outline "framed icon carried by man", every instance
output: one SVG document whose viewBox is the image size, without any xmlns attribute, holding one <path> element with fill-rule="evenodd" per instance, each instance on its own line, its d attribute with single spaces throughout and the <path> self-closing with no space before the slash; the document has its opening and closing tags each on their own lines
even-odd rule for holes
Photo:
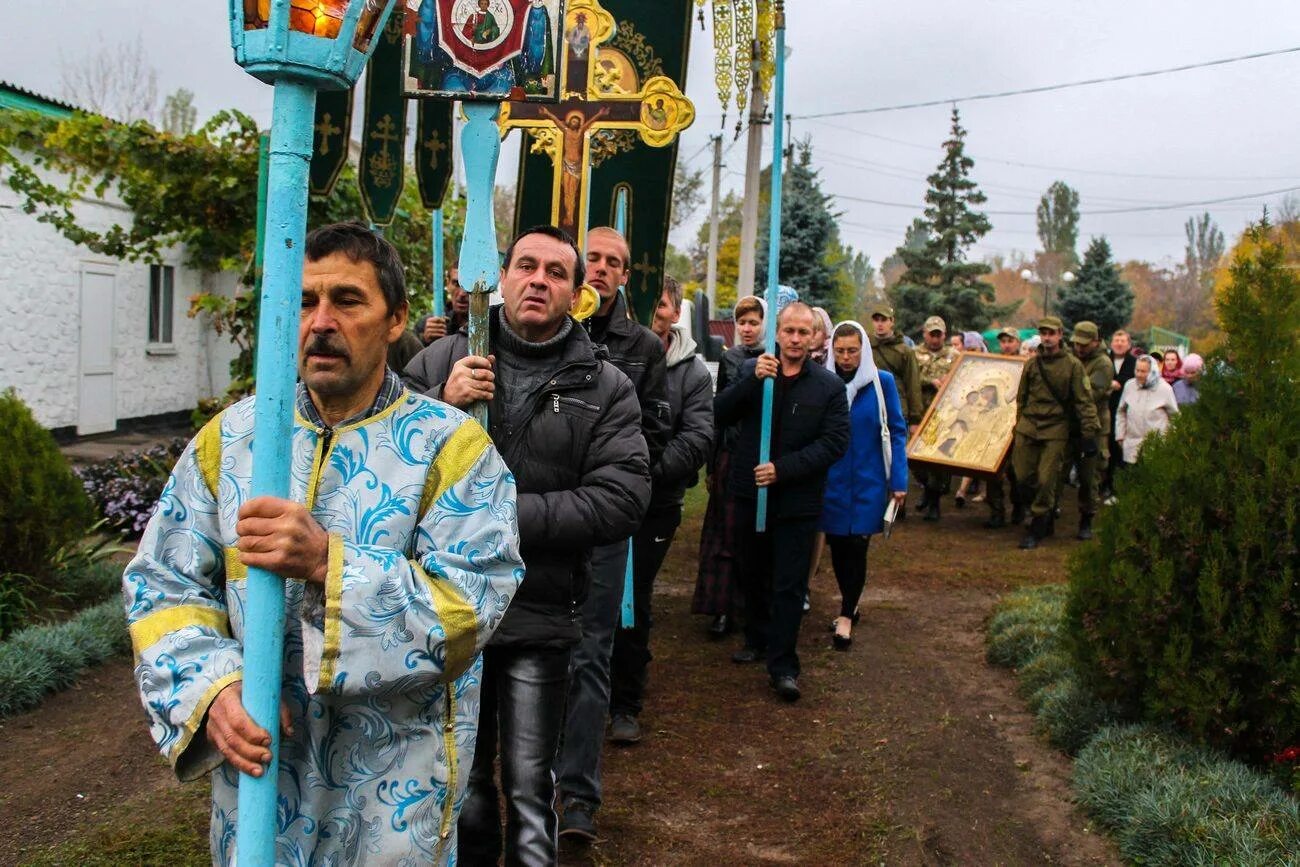
<svg viewBox="0 0 1300 867">
<path fill-rule="evenodd" d="M 447 99 L 530 100 L 553 102 L 559 98 L 561 52 L 564 0 L 405 0 L 407 8 L 404 38 L 404 91 L 408 97 L 435 97 Z"/>
<path fill-rule="evenodd" d="M 967 475 L 993 476 L 1000 472 L 1012 446 L 1017 414 L 1016 399 L 1025 361 L 1021 357 L 970 353 L 962 353 L 908 444 L 907 453 L 909 461 Z"/>
</svg>

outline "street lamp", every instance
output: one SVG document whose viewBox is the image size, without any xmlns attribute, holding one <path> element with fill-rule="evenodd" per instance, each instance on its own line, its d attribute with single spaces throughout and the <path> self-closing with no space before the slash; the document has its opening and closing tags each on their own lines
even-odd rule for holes
<svg viewBox="0 0 1300 867">
<path fill-rule="evenodd" d="M 1051 287 L 1051 282 L 1046 279 L 1039 279 L 1032 270 L 1025 268 L 1020 273 L 1021 279 L 1027 282 L 1032 282 L 1036 280 L 1040 280 L 1043 286 L 1044 297 L 1043 304 L 1043 315 L 1049 315 L 1049 298 Z M 1076 276 L 1071 270 L 1067 270 L 1060 275 L 1061 282 L 1067 287 L 1075 281 Z"/>
<path fill-rule="evenodd" d="M 395 0 L 230 0 L 230 31 L 235 60 L 246 72 L 275 87 L 267 177 L 268 197 L 264 227 L 265 255 L 257 331 L 256 394 L 251 496 L 289 496 L 298 327 L 301 303 L 309 168 L 313 139 L 313 118 L 317 89 L 350 89 L 365 66 Z M 243 624 L 243 704 L 253 720 L 271 734 L 271 759 L 260 778 L 241 773 L 238 790 L 237 859 L 243 865 L 275 864 L 278 792 L 279 722 L 285 614 L 285 579 L 263 569 L 249 568 Z"/>
</svg>

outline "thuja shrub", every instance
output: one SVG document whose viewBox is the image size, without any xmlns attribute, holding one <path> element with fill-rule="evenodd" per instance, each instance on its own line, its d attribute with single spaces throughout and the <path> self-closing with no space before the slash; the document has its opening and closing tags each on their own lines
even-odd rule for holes
<svg viewBox="0 0 1300 867">
<path fill-rule="evenodd" d="M 1180 412 L 1166 434 L 1145 444 L 1140 462 L 1120 477 L 1117 504 L 1102 514 L 1096 541 L 1082 547 L 1071 562 L 1065 636 L 1084 683 L 1100 697 L 1153 722 L 1172 723 L 1199 740 L 1257 762 L 1300 741 L 1300 598 L 1296 585 L 1300 535 L 1300 277 L 1286 262 L 1269 226 L 1250 229 L 1215 300 L 1226 343 L 1201 384 L 1199 401 Z"/>
<path fill-rule="evenodd" d="M 4 446 L 0 450 L 0 573 L 38 578 L 44 575 L 53 554 L 60 548 L 76 543 L 91 525 L 93 514 L 89 500 L 49 432 L 38 423 L 29 409 L 11 388 L 0 393 L 0 430 L 5 432 Z M 17 582 L 15 577 L 6 586 Z"/>
</svg>

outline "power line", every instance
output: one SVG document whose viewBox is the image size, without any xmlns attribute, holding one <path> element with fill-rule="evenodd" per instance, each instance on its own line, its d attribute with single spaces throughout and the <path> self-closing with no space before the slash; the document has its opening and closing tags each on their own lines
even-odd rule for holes
<svg viewBox="0 0 1300 867">
<path fill-rule="evenodd" d="M 1080 211 L 1080 216 L 1095 216 L 1183 209 L 1223 203 L 1265 198 L 1292 192 L 1300 191 L 1300 186 L 1293 186 L 1250 194 L 1176 203 L 1164 203 L 1131 207 Z M 919 207 L 914 203 L 901 203 L 835 193 L 834 198 L 886 207 L 892 207 L 913 210 L 923 210 L 924 205 Z M 983 214 L 995 216 L 1037 216 L 1033 211 L 1018 211 L 984 210 Z"/>
<path fill-rule="evenodd" d="M 797 115 L 792 115 L 793 119 L 814 119 L 888 112 L 1003 98 L 1022 95 L 1050 92 L 1080 87 L 1170 74 L 1287 54 L 1300 51 L 1299 46 L 1213 60 L 1133 73 L 1126 73 L 1047 85 L 966 96 L 884 106 Z"/>
<path fill-rule="evenodd" d="M 1267 176 L 1215 176 L 1175 175 L 1097 170 L 1065 166 L 1041 164 L 998 158 L 980 154 L 976 151 L 968 154 L 979 163 L 989 162 L 1021 168 L 1119 178 L 1186 182 L 1291 181 L 1297 180 L 1297 175 Z M 811 121 L 833 129 L 932 153 L 941 150 L 939 146 L 908 141 L 821 120 Z"/>
</svg>

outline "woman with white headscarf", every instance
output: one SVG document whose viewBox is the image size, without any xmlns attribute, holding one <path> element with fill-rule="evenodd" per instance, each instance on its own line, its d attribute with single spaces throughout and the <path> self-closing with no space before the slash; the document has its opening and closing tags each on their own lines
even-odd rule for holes
<svg viewBox="0 0 1300 867">
<path fill-rule="evenodd" d="M 855 321 L 845 321 L 835 327 L 826 367 L 844 379 L 850 411 L 851 440 L 848 451 L 828 472 L 821 524 L 831 551 L 833 567 L 841 593 L 840 615 L 834 623 L 833 647 L 846 651 L 852 644 L 852 630 L 859 617 L 858 603 L 866 583 L 869 536 L 883 531 L 883 517 L 890 499 L 902 504 L 909 483 L 906 456 L 907 426 L 893 375 L 876 369 L 865 330 Z"/>
<path fill-rule="evenodd" d="M 1178 408 L 1172 388 L 1161 376 L 1162 359 L 1144 355 L 1137 359 L 1134 378 L 1125 383 L 1117 410 L 1115 438 L 1121 446 L 1123 465 L 1131 465 L 1137 462 L 1140 449 L 1145 439 L 1152 434 L 1166 430 Z"/>
</svg>

